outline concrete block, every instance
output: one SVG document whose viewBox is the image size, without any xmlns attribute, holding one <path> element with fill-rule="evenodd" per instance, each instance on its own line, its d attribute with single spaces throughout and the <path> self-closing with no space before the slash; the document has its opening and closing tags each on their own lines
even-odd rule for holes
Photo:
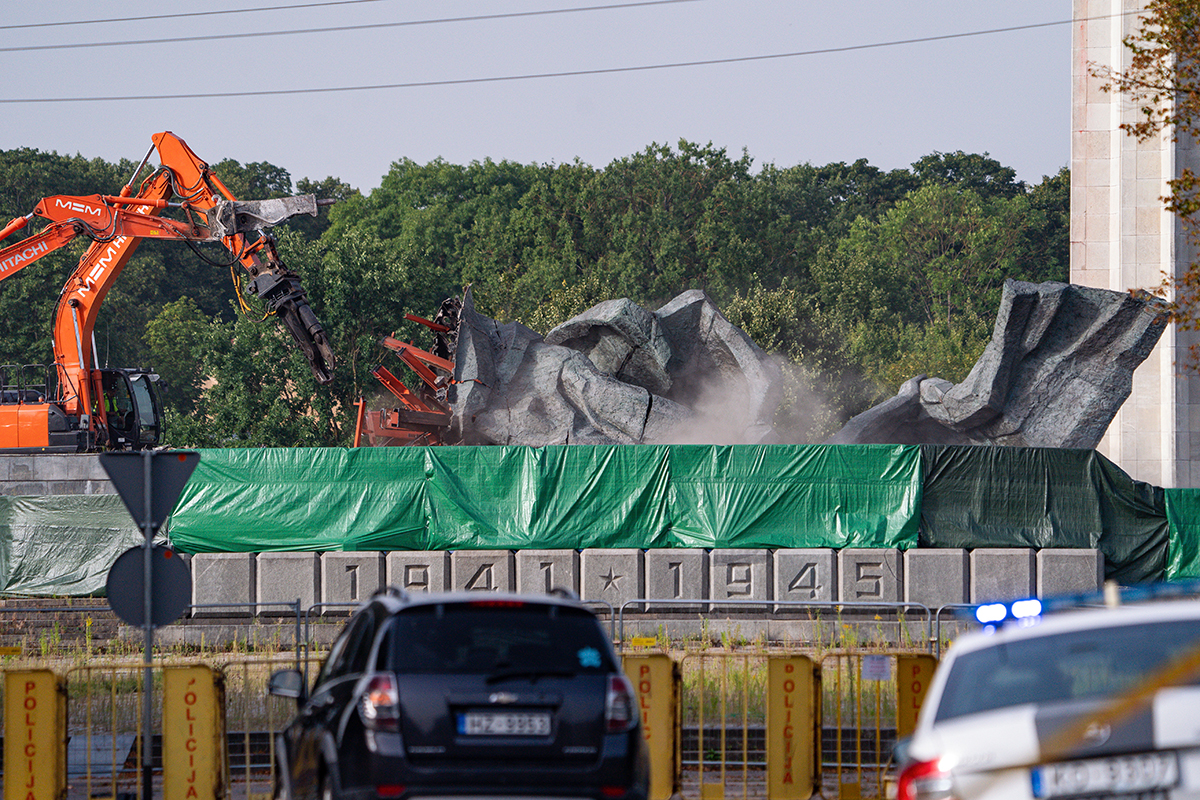
<svg viewBox="0 0 1200 800">
<path fill-rule="evenodd" d="M 902 597 L 902 562 L 899 551 L 894 549 L 870 549 L 849 548 L 838 551 L 839 600 L 846 602 L 899 602 Z"/>
<path fill-rule="evenodd" d="M 348 603 L 358 603 L 364 601 L 385 585 L 385 564 L 383 552 L 347 552 L 335 551 L 323 553 L 320 558 L 321 610 L 323 614 L 344 614 L 352 610 Z"/>
<path fill-rule="evenodd" d="M 453 591 L 513 591 L 515 587 L 513 555 L 509 550 L 477 551 L 457 551 L 451 554 L 451 583 Z"/>
<path fill-rule="evenodd" d="M 320 554 L 313 552 L 268 552 L 257 555 L 256 595 L 259 603 L 272 603 L 268 606 L 259 605 L 258 614 L 275 616 L 291 612 L 276 603 L 289 603 L 299 599 L 302 614 L 316 603 L 320 593 L 319 579 L 320 573 Z"/>
<path fill-rule="evenodd" d="M 735 549 L 712 550 L 709 555 L 710 588 L 708 598 L 713 601 L 724 600 L 757 600 L 768 601 L 773 599 L 772 570 L 773 564 L 770 551 L 765 549 Z M 768 609 L 768 605 L 749 605 L 740 603 L 734 604 L 713 603 L 710 611 L 733 614 L 748 612 L 761 612 Z"/>
<path fill-rule="evenodd" d="M 193 584 L 192 601 L 194 605 L 219 605 L 248 603 L 243 607 L 201 608 L 193 609 L 193 616 L 206 616 L 249 615 L 253 613 L 252 603 L 256 600 L 256 559 L 253 553 L 201 553 L 194 556 L 191 563 Z"/>
<path fill-rule="evenodd" d="M 970 602 L 977 603 L 1018 599 L 1035 596 L 1036 559 L 1034 550 L 1030 548 L 978 548 L 970 552 Z"/>
<path fill-rule="evenodd" d="M 644 557 L 641 549 L 631 548 L 616 549 L 585 549 L 580 553 L 581 599 L 590 602 L 606 602 L 612 604 L 614 613 L 620 613 L 624 604 L 632 600 L 644 597 L 645 586 Z M 628 611 L 640 610 L 640 603 L 627 606 Z"/>
<path fill-rule="evenodd" d="M 560 587 L 568 589 L 578 595 L 580 586 L 579 573 L 580 560 L 578 551 L 571 549 L 566 550 L 522 550 L 516 552 L 515 559 L 517 591 L 525 593 L 549 593 L 552 589 Z"/>
<path fill-rule="evenodd" d="M 1056 548 L 1048 548 L 1037 551 L 1037 596 L 1042 597 L 1082 593 L 1096 591 L 1102 586 L 1104 570 L 1103 556 L 1098 550 L 1088 549 Z"/>
<path fill-rule="evenodd" d="M 943 606 L 951 604 L 964 604 L 968 602 L 969 592 L 969 558 L 966 550 L 951 548 L 918 548 L 905 551 L 903 555 L 903 580 L 905 601 L 919 603 L 935 612 Z"/>
<path fill-rule="evenodd" d="M 836 563 L 836 554 L 834 550 L 825 548 L 807 549 L 779 549 L 773 553 L 774 599 L 778 601 L 799 601 L 829 602 L 837 600 Z M 801 610 L 798 606 L 776 605 L 775 610 L 783 612 Z"/>
<path fill-rule="evenodd" d="M 386 581 L 388 585 L 394 586 L 409 592 L 441 592 L 448 591 L 451 585 L 450 578 L 451 553 L 443 551 L 390 551 L 386 557 Z"/>
<path fill-rule="evenodd" d="M 646 598 L 664 600 L 707 599 L 709 568 L 708 554 L 702 549 L 651 549 L 645 555 Z M 702 602 L 690 603 L 645 603 L 645 609 L 666 612 L 695 612 L 707 610 L 707 604 Z"/>
</svg>

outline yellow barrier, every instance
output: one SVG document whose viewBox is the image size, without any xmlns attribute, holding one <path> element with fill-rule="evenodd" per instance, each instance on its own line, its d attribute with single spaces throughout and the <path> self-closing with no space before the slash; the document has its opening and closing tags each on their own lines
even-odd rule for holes
<svg viewBox="0 0 1200 800">
<path fill-rule="evenodd" d="M 217 800 L 224 796 L 226 750 L 224 676 L 207 665 L 167 666 L 164 672 L 162 758 L 164 800 Z"/>
<path fill-rule="evenodd" d="M 651 778 L 649 800 L 667 800 L 678 791 L 678 722 L 677 718 L 679 673 L 677 665 L 668 655 L 661 654 L 625 655 L 622 660 L 625 673 L 633 684 L 637 693 L 643 728 L 643 735 L 647 743 L 651 761 Z"/>
<path fill-rule="evenodd" d="M 3 687 L 5 757 L 4 800 L 61 800 L 66 797 L 109 798 L 128 797 L 143 800 L 142 683 L 143 663 L 131 660 L 95 661 L 71 667 L 60 677 L 50 670 L 4 669 Z M 151 753 L 155 779 L 161 775 L 163 800 L 271 800 L 275 774 L 271 741 L 296 711 L 295 702 L 266 695 L 267 679 L 273 670 L 296 665 L 294 657 L 214 656 L 204 662 L 155 663 L 152 668 L 153 698 Z M 32 766 L 40 771 L 29 777 L 19 772 L 20 761 L 9 750 L 21 743 L 9 732 L 21 732 L 25 717 L 19 717 L 26 684 L 35 681 L 38 692 L 56 692 L 62 707 L 61 713 L 30 718 L 39 756 Z M 42 693 L 35 698 L 39 712 L 46 707 Z M 58 742 L 59 757 L 50 750 L 49 742 Z"/>
<path fill-rule="evenodd" d="M 754 651 L 699 650 L 682 654 L 630 652 L 622 663 L 636 690 L 651 759 L 651 800 L 667 800 L 674 795 L 702 800 L 760 797 L 769 800 L 803 800 L 816 794 L 841 800 L 884 796 L 892 736 L 910 733 L 937 663 L 928 654 L 902 651 L 832 651 L 817 661 L 802 653 L 761 649 Z M 74 665 L 62 677 L 47 669 L 3 669 L 4 800 L 62 800 L 67 797 L 142 799 L 142 669 L 141 661 L 127 660 Z M 152 764 L 161 772 L 163 800 L 270 800 L 275 782 L 273 740 L 296 712 L 294 702 L 265 694 L 270 672 L 295 665 L 292 656 L 239 656 L 154 665 Z"/>
<path fill-rule="evenodd" d="M 731 797 L 765 797 L 769 800 L 805 800 L 820 787 L 819 752 L 820 709 L 819 702 L 820 680 L 812 659 L 805 655 L 789 653 L 695 651 L 681 657 L 679 786 L 684 797 L 719 800 Z"/>
<path fill-rule="evenodd" d="M 826 765 L 833 774 L 834 783 L 823 796 L 847 800 L 886 797 L 888 782 L 894 779 L 894 764 L 889 763 L 895 738 L 911 734 L 937 661 L 926 653 L 911 651 L 874 651 L 836 651 L 826 654 L 821 661 L 821 672 L 826 689 L 824 696 L 825 722 L 832 725 L 832 741 L 827 744 Z"/>
<path fill-rule="evenodd" d="M 65 684 L 60 677 L 47 669 L 12 670 L 5 675 L 4 800 L 58 800 L 65 791 L 66 753 L 65 722 Z"/>
</svg>

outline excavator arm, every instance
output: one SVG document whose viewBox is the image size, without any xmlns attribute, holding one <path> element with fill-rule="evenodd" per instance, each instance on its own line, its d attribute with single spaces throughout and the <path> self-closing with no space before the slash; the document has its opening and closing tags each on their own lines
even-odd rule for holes
<svg viewBox="0 0 1200 800">
<path fill-rule="evenodd" d="M 142 239 L 181 240 L 191 243 L 221 241 L 231 254 L 228 267 L 239 263 L 252 278 L 247 288 L 263 300 L 270 313 L 279 317 L 306 356 L 319 383 L 330 383 L 335 360 L 323 329 L 309 305 L 299 277 L 284 265 L 267 229 L 299 213 L 316 214 L 319 201 L 311 196 L 240 202 L 181 139 L 166 131 L 152 136 L 154 145 L 120 195 L 60 196 L 44 198 L 30 214 L 13 220 L 0 231 L 0 240 L 26 226 L 35 215 L 51 221 L 42 231 L 0 251 L 0 281 L 81 236 L 92 241 L 62 291 L 55 315 L 54 332 L 55 365 L 58 372 L 61 410 L 85 428 L 97 429 L 103 389 L 91 337 L 101 303 Z M 133 192 L 133 183 L 156 148 L 162 165 Z M 159 216 L 168 208 L 181 211 L 183 220 Z"/>
</svg>

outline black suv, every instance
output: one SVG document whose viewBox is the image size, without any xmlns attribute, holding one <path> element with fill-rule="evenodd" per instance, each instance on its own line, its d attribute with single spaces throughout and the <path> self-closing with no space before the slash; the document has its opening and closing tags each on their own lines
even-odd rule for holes
<svg viewBox="0 0 1200 800">
<path fill-rule="evenodd" d="M 636 698 L 598 618 L 566 592 L 539 596 L 478 592 L 410 595 L 387 588 L 358 609 L 340 632 L 309 695 L 299 671 L 285 670 L 271 676 L 270 694 L 297 698 L 300 712 L 276 740 L 276 795 L 281 799 L 405 800 L 416 797 L 511 796 L 646 800 L 648 789 L 648 760 Z"/>
</svg>

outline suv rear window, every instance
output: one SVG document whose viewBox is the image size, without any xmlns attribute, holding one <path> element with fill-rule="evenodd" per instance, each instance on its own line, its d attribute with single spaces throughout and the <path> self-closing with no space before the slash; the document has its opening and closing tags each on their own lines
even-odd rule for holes
<svg viewBox="0 0 1200 800">
<path fill-rule="evenodd" d="M 1043 703 L 1117 695 L 1131 690 L 1180 659 L 1192 655 L 1200 644 L 1200 620 L 1183 620 L 1077 631 L 1000 644 L 963 655 L 955 660 L 935 717 L 936 721 L 1028 703 Z"/>
<path fill-rule="evenodd" d="M 477 603 L 460 603 L 416 606 L 398 613 L 391 622 L 388 669 L 400 673 L 491 673 L 497 670 L 529 670 L 544 673 L 612 672 L 616 669 L 611 657 L 611 649 L 596 618 L 585 610 L 546 604 L 510 604 L 502 602 L 481 601 Z"/>
</svg>

